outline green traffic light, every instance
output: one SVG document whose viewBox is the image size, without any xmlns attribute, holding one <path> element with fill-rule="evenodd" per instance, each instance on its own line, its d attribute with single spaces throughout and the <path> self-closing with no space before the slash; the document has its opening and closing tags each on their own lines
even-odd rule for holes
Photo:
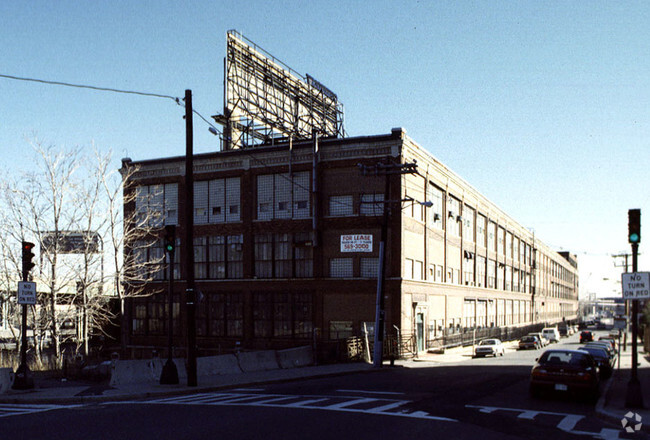
<svg viewBox="0 0 650 440">
<path fill-rule="evenodd" d="M 640 240 L 639 234 L 633 233 L 629 235 L 629 242 L 632 243 L 638 243 Z"/>
<path fill-rule="evenodd" d="M 167 244 L 166 247 L 167 252 L 172 252 L 174 250 L 174 246 L 171 244 Z"/>
</svg>

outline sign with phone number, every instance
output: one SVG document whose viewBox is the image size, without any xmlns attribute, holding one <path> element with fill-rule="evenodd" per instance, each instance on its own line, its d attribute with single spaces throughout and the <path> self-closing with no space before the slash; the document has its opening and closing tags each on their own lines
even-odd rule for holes
<svg viewBox="0 0 650 440">
<path fill-rule="evenodd" d="M 349 234 L 347 235 L 341 235 L 341 252 L 373 252 L 373 238 L 372 234 Z"/>
</svg>

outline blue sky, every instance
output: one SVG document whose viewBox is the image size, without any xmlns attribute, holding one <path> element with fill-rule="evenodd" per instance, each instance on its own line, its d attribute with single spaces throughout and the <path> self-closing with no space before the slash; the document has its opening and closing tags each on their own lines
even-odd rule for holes
<svg viewBox="0 0 650 440">
<path fill-rule="evenodd" d="M 84 84 L 182 97 L 185 89 L 192 89 L 194 108 L 206 118 L 223 110 L 223 62 L 226 30 L 236 29 L 298 72 L 309 73 L 336 93 L 345 106 L 346 130 L 351 137 L 387 133 L 394 127 L 404 127 L 412 138 L 553 248 L 575 252 L 580 257 L 582 289 L 610 296 L 615 285 L 602 283 L 602 278 L 619 278 L 610 255 L 627 251 L 627 209 L 642 208 L 642 223 L 650 225 L 650 192 L 649 160 L 650 126 L 650 6 L 646 2 L 578 1 L 315 1 L 37 1 L 0 3 L 0 74 Z M 6 173 L 28 169 L 33 158 L 27 138 L 34 137 L 59 146 L 91 146 L 113 151 L 117 161 L 127 155 L 136 160 L 184 154 L 183 109 L 171 100 L 60 87 L 0 78 L 0 148 Z M 217 138 L 208 133 L 206 125 L 195 119 L 195 152 L 209 152 L 218 148 Z M 639 270 L 648 270 L 648 258 L 642 254 Z"/>
</svg>

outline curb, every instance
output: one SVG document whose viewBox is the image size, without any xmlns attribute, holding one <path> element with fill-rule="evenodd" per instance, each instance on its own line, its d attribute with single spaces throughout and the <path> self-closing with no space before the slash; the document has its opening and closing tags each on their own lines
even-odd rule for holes
<svg viewBox="0 0 650 440">
<path fill-rule="evenodd" d="M 299 380 L 343 376 L 351 374 L 377 372 L 385 371 L 389 369 L 384 366 L 383 368 L 363 368 L 345 371 L 324 372 L 312 375 L 288 377 L 283 378 L 251 380 L 246 382 L 207 386 L 200 386 L 193 388 L 184 387 L 179 389 L 140 392 L 132 394 L 126 394 L 107 396 L 70 396 L 54 398 L 24 398 L 5 396 L 0 398 L 0 404 L 51 404 L 86 404 L 142 400 L 154 397 L 162 398 L 195 394 L 205 392 L 212 392 L 241 387 L 282 383 L 286 383 Z M 27 393 L 23 393 L 19 396 L 25 396 Z M 29 391 L 30 394 L 35 391 Z"/>
</svg>

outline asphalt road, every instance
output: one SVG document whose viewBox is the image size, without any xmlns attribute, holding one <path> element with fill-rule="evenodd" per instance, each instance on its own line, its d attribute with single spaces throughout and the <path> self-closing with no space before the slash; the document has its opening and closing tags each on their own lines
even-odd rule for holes
<svg viewBox="0 0 650 440">
<path fill-rule="evenodd" d="M 436 439 L 511 439 L 644 438 L 643 432 L 627 438 L 620 426 L 609 425 L 596 417 L 593 403 L 559 395 L 533 400 L 528 394 L 528 377 L 532 364 L 542 351 L 510 351 L 504 357 L 472 359 L 449 365 L 421 362 L 414 368 L 385 368 L 376 372 L 310 380 L 145 401 L 75 406 L 17 408 L 13 414 L 0 414 L 0 430 L 3 438 L 22 439 L 263 439 L 411 439 L 415 436 Z M 558 345 L 579 346 L 575 335 Z"/>
</svg>

